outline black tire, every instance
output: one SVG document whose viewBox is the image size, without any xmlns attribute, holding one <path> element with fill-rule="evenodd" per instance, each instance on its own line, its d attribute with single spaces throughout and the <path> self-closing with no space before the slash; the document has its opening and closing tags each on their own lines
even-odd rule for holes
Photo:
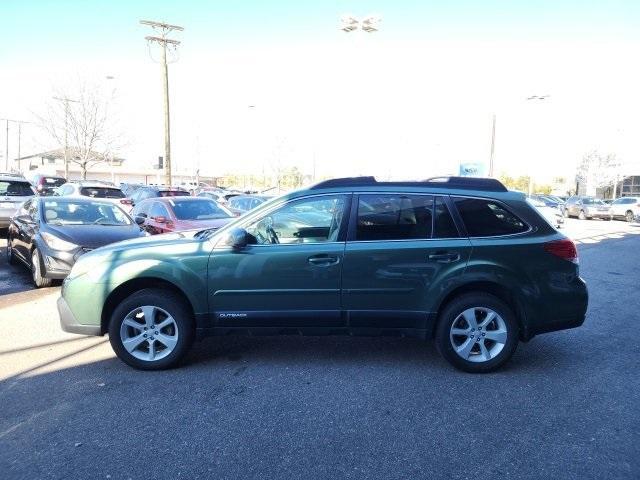
<svg viewBox="0 0 640 480">
<path fill-rule="evenodd" d="M 163 370 L 177 366 L 185 357 L 193 342 L 195 329 L 194 322 L 190 309 L 179 295 L 171 291 L 160 289 L 144 289 L 132 294 L 117 306 L 111 316 L 108 330 L 110 343 L 118 358 L 133 368 L 144 370 Z M 124 321 L 129 314 L 139 308 L 147 305 L 162 309 L 173 318 L 177 327 L 177 341 L 172 351 L 166 356 L 157 360 L 146 360 L 138 358 L 125 349 L 121 336 L 121 328 Z M 150 340 L 144 340 L 142 347 L 148 349 Z"/>
<path fill-rule="evenodd" d="M 7 263 L 11 265 L 15 265 L 17 264 L 17 260 L 13 251 L 11 236 L 10 238 L 8 235 L 7 240 L 6 255 Z"/>
<path fill-rule="evenodd" d="M 461 295 L 448 303 L 440 315 L 437 323 L 435 339 L 437 348 L 441 355 L 456 368 L 469 373 L 486 373 L 496 370 L 510 359 L 517 348 L 519 336 L 519 326 L 515 315 L 508 305 L 493 295 L 482 292 L 475 292 Z M 464 311 L 474 307 L 490 309 L 497 313 L 504 322 L 507 331 L 506 340 L 501 351 L 489 360 L 476 362 L 464 359 L 455 351 L 450 334 L 452 328 Z"/>
<path fill-rule="evenodd" d="M 625 220 L 630 223 L 634 221 L 634 217 L 635 217 L 632 211 L 627 211 L 625 214 Z"/>
<path fill-rule="evenodd" d="M 31 265 L 32 276 L 32 280 L 36 288 L 42 288 L 51 287 L 53 280 L 45 277 L 46 271 L 40 254 L 38 249 L 34 248 L 32 252 Z"/>
<path fill-rule="evenodd" d="M 579 214 L 578 215 L 578 219 L 583 220 L 589 219 L 588 218 L 583 210 L 580 210 Z"/>
</svg>

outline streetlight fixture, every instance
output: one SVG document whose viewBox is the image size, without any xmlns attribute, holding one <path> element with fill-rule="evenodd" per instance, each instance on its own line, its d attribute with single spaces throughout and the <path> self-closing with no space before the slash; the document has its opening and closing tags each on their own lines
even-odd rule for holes
<svg viewBox="0 0 640 480">
<path fill-rule="evenodd" d="M 379 24 L 382 18 L 378 15 L 368 15 L 361 19 L 361 20 L 350 14 L 345 14 L 340 19 L 340 29 L 347 33 L 355 31 L 359 29 L 368 33 L 379 31 Z"/>
</svg>

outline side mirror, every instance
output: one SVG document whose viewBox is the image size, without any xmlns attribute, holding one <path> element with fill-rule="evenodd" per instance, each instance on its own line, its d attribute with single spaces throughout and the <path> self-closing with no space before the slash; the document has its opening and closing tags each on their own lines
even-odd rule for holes
<svg viewBox="0 0 640 480">
<path fill-rule="evenodd" d="M 144 223 L 146 219 L 147 218 L 141 215 L 137 215 L 134 219 L 135 223 L 140 226 L 142 226 Z"/>
<path fill-rule="evenodd" d="M 238 250 L 242 249 L 246 247 L 248 243 L 248 234 L 245 229 L 239 228 L 233 228 L 223 237 L 220 243 L 221 246 L 228 246 Z"/>
</svg>

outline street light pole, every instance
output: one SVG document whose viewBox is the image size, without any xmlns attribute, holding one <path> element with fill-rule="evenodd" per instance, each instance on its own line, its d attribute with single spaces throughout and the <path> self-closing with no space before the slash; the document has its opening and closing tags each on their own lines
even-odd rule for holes
<svg viewBox="0 0 640 480">
<path fill-rule="evenodd" d="M 9 153 L 9 119 L 5 119 L 6 121 L 6 134 L 5 155 L 5 170 L 8 171 L 9 169 L 8 165 Z"/>
<path fill-rule="evenodd" d="M 548 95 L 532 95 L 526 98 L 526 101 L 543 101 L 549 98 L 551 96 L 547 94 Z M 531 196 L 533 192 L 533 183 L 532 174 L 530 173 L 528 179 L 529 177 L 528 184 L 528 195 Z"/>
<path fill-rule="evenodd" d="M 169 86 L 168 81 L 168 71 L 166 53 L 167 49 L 167 45 L 171 45 L 175 48 L 180 45 L 180 41 L 167 38 L 167 34 L 172 31 L 184 31 L 183 27 L 168 24 L 160 22 L 141 20 L 140 23 L 151 27 L 160 33 L 160 37 L 152 36 L 148 36 L 144 38 L 150 43 L 158 43 L 161 48 L 161 68 L 163 87 L 164 121 L 164 150 L 165 182 L 167 186 L 171 186 L 172 182 L 171 161 L 170 134 Z"/>
<path fill-rule="evenodd" d="M 69 171 L 68 138 L 68 130 L 69 108 L 69 102 L 80 103 L 80 101 L 71 99 L 65 96 L 66 97 L 53 97 L 53 99 L 60 101 L 64 103 L 64 116 L 65 120 L 64 135 L 64 155 L 65 175 L 65 179 L 69 180 Z"/>
</svg>

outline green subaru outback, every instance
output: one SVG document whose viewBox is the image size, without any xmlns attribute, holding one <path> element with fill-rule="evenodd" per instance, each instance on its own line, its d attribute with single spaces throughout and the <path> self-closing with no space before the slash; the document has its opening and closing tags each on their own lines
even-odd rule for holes
<svg viewBox="0 0 640 480">
<path fill-rule="evenodd" d="M 150 370 L 172 367 L 185 357 L 194 339 L 210 335 L 382 335 L 433 338 L 439 351 L 454 366 L 468 372 L 490 372 L 505 363 L 513 354 L 519 341 L 528 341 L 537 334 L 580 326 L 584 322 L 588 298 L 586 285 L 579 276 L 577 252 L 573 242 L 554 229 L 518 192 L 509 192 L 500 182 L 490 179 L 446 177 L 420 182 L 377 182 L 372 176 L 329 180 L 270 201 L 223 228 L 163 235 L 120 242 L 82 255 L 64 282 L 58 305 L 63 331 L 91 335 L 108 335 L 117 357 L 134 368 Z"/>
</svg>

